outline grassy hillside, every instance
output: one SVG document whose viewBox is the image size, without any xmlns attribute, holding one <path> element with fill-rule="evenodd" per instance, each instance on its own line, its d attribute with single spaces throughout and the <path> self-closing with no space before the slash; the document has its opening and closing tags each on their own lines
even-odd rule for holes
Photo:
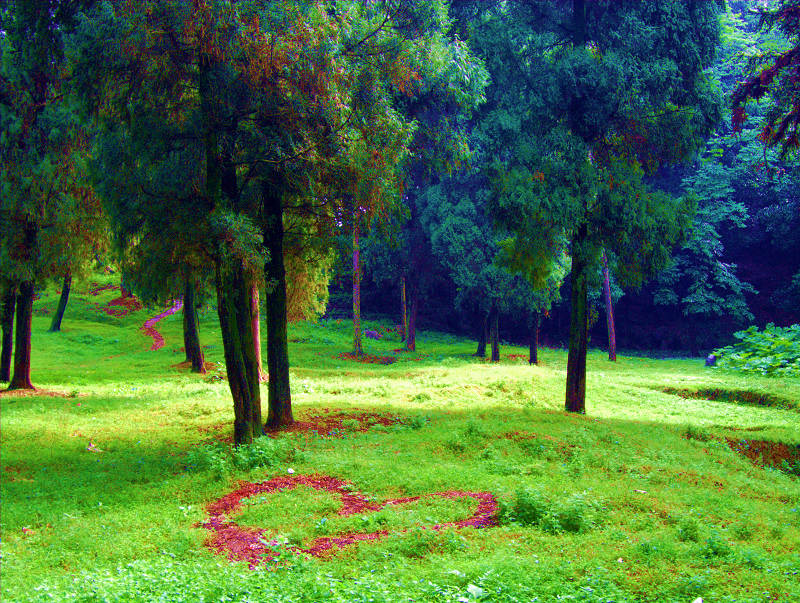
<svg viewBox="0 0 800 603">
<path fill-rule="evenodd" d="M 46 395 L 0 395 L 2 504 L 2 601 L 106 601 L 331 600 L 519 601 L 568 599 L 586 601 L 725 601 L 800 600 L 800 484 L 792 472 L 768 467 L 800 446 L 800 381 L 749 377 L 704 368 L 697 360 L 655 360 L 623 357 L 611 364 L 601 352 L 590 353 L 586 418 L 562 413 L 566 352 L 543 349 L 540 366 L 528 367 L 522 348 L 504 348 L 499 366 L 475 360 L 473 342 L 434 333 L 421 333 L 416 354 L 395 353 L 397 337 L 365 341 L 366 353 L 393 358 L 391 364 L 358 363 L 340 356 L 350 348 L 350 324 L 337 320 L 290 327 L 294 413 L 306 429 L 285 433 L 233 454 L 225 442 L 231 435 L 232 413 L 214 310 L 201 313 L 201 339 L 217 369 L 198 377 L 175 365 L 183 361 L 180 313 L 155 325 L 167 340 L 162 350 L 148 351 L 152 341 L 137 328 L 163 308 L 144 309 L 120 318 L 102 310 L 118 293 L 109 289 L 92 296 L 87 285 L 76 287 L 60 334 L 45 333 L 58 296 L 51 290 L 35 303 L 33 381 Z M 245 485 L 280 478 L 296 488 L 254 491 L 225 517 L 250 530 L 255 553 L 269 552 L 255 570 L 209 550 L 211 504 Z M 498 501 L 491 527 L 432 527 L 462 521 L 480 512 L 480 498 L 439 493 L 468 492 Z M 317 554 L 321 541 L 346 534 L 378 534 L 373 538 Z M 342 500 L 353 500 L 352 514 L 341 515 Z M 318 487 L 326 475 L 338 486 Z"/>
</svg>

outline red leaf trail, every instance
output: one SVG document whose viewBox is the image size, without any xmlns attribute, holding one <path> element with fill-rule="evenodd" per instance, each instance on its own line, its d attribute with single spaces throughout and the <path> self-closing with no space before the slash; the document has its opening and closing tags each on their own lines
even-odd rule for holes
<svg viewBox="0 0 800 603">
<path fill-rule="evenodd" d="M 183 306 L 183 302 L 179 299 L 174 301 L 172 306 L 160 314 L 147 320 L 140 329 L 142 331 L 148 336 L 153 337 L 153 343 L 149 351 L 155 351 L 161 348 L 165 345 L 165 340 L 158 330 L 154 328 L 155 324 L 167 316 L 171 315 L 181 310 Z"/>
<path fill-rule="evenodd" d="M 338 494 L 342 505 L 337 513 L 343 517 L 366 511 L 376 511 L 390 505 L 399 505 L 434 496 L 453 499 L 460 498 L 473 498 L 479 503 L 475 512 L 469 517 L 460 521 L 438 524 L 425 528 L 437 531 L 447 527 L 466 527 L 483 528 L 497 525 L 498 504 L 493 494 L 486 492 L 449 491 L 389 500 L 379 503 L 369 502 L 363 494 L 351 490 L 348 482 L 324 475 L 299 475 L 295 476 L 279 476 L 261 483 L 245 483 L 238 489 L 208 505 L 209 521 L 201 525 L 214 533 L 207 543 L 208 547 L 218 553 L 224 553 L 233 561 L 247 561 L 251 569 L 278 556 L 277 543 L 268 541 L 269 536 L 265 530 L 243 528 L 226 517 L 241 509 L 241 500 L 262 493 L 272 493 L 301 485 Z M 387 529 L 368 533 L 352 533 L 316 538 L 307 549 L 295 546 L 287 547 L 292 551 L 321 557 L 340 548 L 359 542 L 379 539 L 389 535 Z"/>
</svg>

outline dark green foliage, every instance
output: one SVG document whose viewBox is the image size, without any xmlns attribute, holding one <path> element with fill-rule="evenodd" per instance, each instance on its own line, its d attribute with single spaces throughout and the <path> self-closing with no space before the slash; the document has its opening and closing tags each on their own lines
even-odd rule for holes
<svg viewBox="0 0 800 603">
<path fill-rule="evenodd" d="M 782 328 L 770 323 L 762 330 L 754 326 L 733 335 L 741 342 L 719 349 L 714 352 L 718 358 L 717 367 L 728 368 L 746 372 L 774 376 L 793 377 L 800 376 L 800 324 Z"/>
</svg>

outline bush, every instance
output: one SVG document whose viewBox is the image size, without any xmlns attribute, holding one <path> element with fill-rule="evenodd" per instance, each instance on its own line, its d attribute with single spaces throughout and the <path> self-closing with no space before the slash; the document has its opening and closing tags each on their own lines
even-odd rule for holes
<svg viewBox="0 0 800 603">
<path fill-rule="evenodd" d="M 218 478 L 229 473 L 234 469 L 248 470 L 260 467 L 270 467 L 298 459 L 298 452 L 293 441 L 289 439 L 275 439 L 263 436 L 256 439 L 249 445 L 240 445 L 232 451 L 224 445 L 219 443 L 204 444 L 196 447 L 187 454 L 186 469 L 193 472 L 210 471 Z"/>
<path fill-rule="evenodd" d="M 741 342 L 713 352 L 718 357 L 717 367 L 736 369 L 744 372 L 775 376 L 800 376 L 800 325 L 795 324 L 789 327 L 777 327 L 770 322 L 761 332 L 754 326 L 733 335 Z"/>
<path fill-rule="evenodd" d="M 586 493 L 575 494 L 562 501 L 551 501 L 539 492 L 525 488 L 521 488 L 516 493 L 516 498 L 510 503 L 500 502 L 500 513 L 501 521 L 508 522 L 515 522 L 525 526 L 534 526 L 551 533 L 565 532 L 582 533 L 591 530 L 597 523 L 600 505 L 587 497 Z"/>
</svg>

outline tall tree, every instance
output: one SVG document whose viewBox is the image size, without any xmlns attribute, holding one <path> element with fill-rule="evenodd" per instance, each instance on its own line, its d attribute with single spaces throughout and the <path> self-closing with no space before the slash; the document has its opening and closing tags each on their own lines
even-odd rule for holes
<svg viewBox="0 0 800 603">
<path fill-rule="evenodd" d="M 572 412 L 585 413 L 587 330 L 587 291 L 590 272 L 595 270 L 602 248 L 616 254 L 620 281 L 636 285 L 648 274 L 668 261 L 670 244 L 678 240 L 688 224 L 689 206 L 648 187 L 643 174 L 663 164 L 677 161 L 694 153 L 720 114 L 716 92 L 703 71 L 713 57 L 718 37 L 718 2 L 622 2 L 574 0 L 570 2 L 514 2 L 498 7 L 513 24 L 512 66 L 518 83 L 514 87 L 523 102 L 505 107 L 512 120 L 524 120 L 531 125 L 527 136 L 515 143 L 516 159 L 513 163 L 495 163 L 496 215 L 504 227 L 539 240 L 541 249 L 553 248 L 550 241 L 563 234 L 568 239 L 571 258 L 571 320 L 565 408 Z"/>
<path fill-rule="evenodd" d="M 82 224 L 88 227 L 98 219 L 92 196 L 85 186 L 85 157 L 89 139 L 63 89 L 64 52 L 63 37 L 74 25 L 75 13 L 92 2 L 51 0 L 47 2 L 5 2 L 0 9 L 1 51 L 0 80 L 0 127 L 2 134 L 0 145 L 0 178 L 4 192 L 0 199 L 0 273 L 16 294 L 15 310 L 16 322 L 14 353 L 14 371 L 9 385 L 11 389 L 32 389 L 30 359 L 33 294 L 35 286 L 46 278 L 70 273 L 70 263 L 83 249 L 80 242 Z"/>
</svg>

